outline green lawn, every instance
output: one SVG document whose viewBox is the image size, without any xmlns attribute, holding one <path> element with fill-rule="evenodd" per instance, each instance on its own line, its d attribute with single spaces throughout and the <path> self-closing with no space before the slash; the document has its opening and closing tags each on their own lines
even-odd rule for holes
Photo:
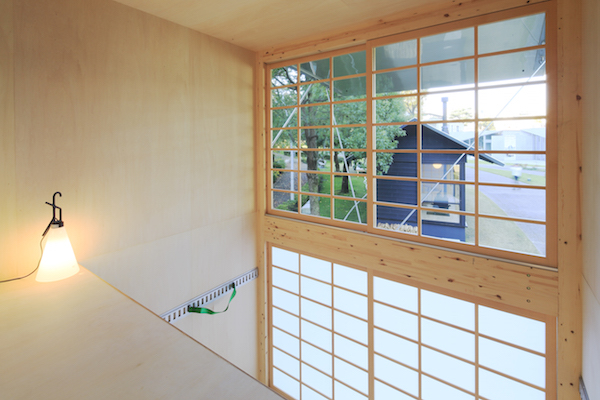
<svg viewBox="0 0 600 400">
<path fill-rule="evenodd" d="M 529 185 L 542 186 L 546 185 L 545 175 L 536 175 L 527 173 L 525 169 L 524 169 L 518 181 Z M 491 173 L 508 178 L 514 180 L 514 176 L 513 176 L 511 171 L 502 169 L 480 167 L 479 170 Z"/>
</svg>

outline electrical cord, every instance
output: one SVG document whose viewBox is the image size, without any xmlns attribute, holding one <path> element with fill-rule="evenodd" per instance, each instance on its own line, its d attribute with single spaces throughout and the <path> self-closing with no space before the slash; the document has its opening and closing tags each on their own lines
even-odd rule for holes
<svg viewBox="0 0 600 400">
<path fill-rule="evenodd" d="M 40 258 L 35 269 L 31 272 L 26 275 L 19 277 L 5 280 L 1 280 L 0 283 L 4 283 L 17 280 L 23 279 L 28 277 L 37 271 L 39 267 L 41 260 L 43 252 L 42 241 L 43 243 L 44 235 L 40 241 Z"/>
</svg>

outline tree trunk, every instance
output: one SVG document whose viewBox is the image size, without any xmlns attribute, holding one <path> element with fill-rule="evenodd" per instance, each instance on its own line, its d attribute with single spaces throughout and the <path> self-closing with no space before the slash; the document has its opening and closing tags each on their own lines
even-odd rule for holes
<svg viewBox="0 0 600 400">
<path fill-rule="evenodd" d="M 308 173 L 307 177 L 309 192 L 314 193 L 319 193 L 321 176 L 317 174 Z M 316 129 L 304 129 L 308 149 L 316 149 L 318 146 L 318 138 Z M 308 171 L 314 171 L 318 170 L 318 152 L 314 151 L 307 151 L 307 167 Z M 310 196 L 310 215 L 320 215 L 319 197 L 315 196 Z"/>
</svg>

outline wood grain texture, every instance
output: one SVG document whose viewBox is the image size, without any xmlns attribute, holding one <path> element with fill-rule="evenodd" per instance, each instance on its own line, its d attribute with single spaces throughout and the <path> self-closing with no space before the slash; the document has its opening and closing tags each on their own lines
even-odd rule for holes
<svg viewBox="0 0 600 400">
<path fill-rule="evenodd" d="M 344 48 L 378 38 L 465 19 L 536 3 L 540 3 L 548 0 L 471 0 L 461 1 L 449 0 L 431 4 L 424 4 L 389 15 L 382 15 L 376 23 L 354 24 L 348 24 L 346 30 L 340 30 L 325 32 L 319 32 L 296 41 L 280 46 L 263 47 L 259 52 L 262 56 L 264 62 L 270 63 L 322 52 Z"/>
<path fill-rule="evenodd" d="M 67 280 L 51 283 L 37 283 L 33 278 L 5 284 L 0 292 L 0 303 L 12 306 L 0 308 L 0 319 L 4 328 L 0 331 L 0 350 L 2 357 L 0 368 L 0 383 L 3 398 L 18 399 L 132 399 L 136 398 L 173 399 L 213 398 L 218 399 L 281 399 L 279 396 L 246 374 L 122 294 L 85 269 Z"/>
<path fill-rule="evenodd" d="M 489 259 L 421 246 L 397 240 L 314 224 L 267 216 L 265 227 L 265 239 L 270 243 L 313 255 L 331 258 L 356 266 L 390 274 L 416 286 L 426 284 L 441 290 L 451 291 L 474 296 L 503 305 L 507 305 L 548 315 L 557 315 L 557 273 Z"/>
<path fill-rule="evenodd" d="M 593 0 L 583 0 L 582 5 L 582 78 L 583 82 L 582 105 L 583 123 L 582 127 L 583 139 L 583 180 L 582 213 L 585 217 L 582 221 L 583 245 L 583 282 L 582 286 L 583 312 L 582 374 L 590 399 L 600 398 L 600 343 L 598 339 L 600 335 L 600 247 L 597 240 L 600 235 L 600 213 L 597 208 L 600 201 L 600 164 L 598 158 L 600 150 L 600 80 L 597 69 L 600 64 L 600 27 L 597 22 L 600 17 L 600 2 Z"/>
<path fill-rule="evenodd" d="M 582 268 L 581 221 L 581 151 L 582 129 L 580 97 L 582 92 L 581 67 L 582 54 L 581 49 L 581 1 L 557 0 L 557 29 L 556 33 L 558 67 L 557 76 L 557 92 L 558 166 L 558 244 L 559 294 L 557 371 L 558 399 L 579 399 L 578 382 L 581 371 L 582 335 L 581 292 Z"/>
<path fill-rule="evenodd" d="M 0 261 L 0 276 L 8 278 L 34 269 L 39 257 L 39 239 L 52 214 L 46 204 L 57 190 L 63 193 L 57 204 L 63 208 L 63 217 L 78 261 L 156 313 L 163 312 L 256 266 L 253 89 L 255 56 L 252 52 L 109 0 L 64 0 L 3 2 L 1 7 L 15 8 L 0 17 L 2 32 L 14 32 L 12 50 L 1 44 L 1 69 L 14 62 L 14 93 L 1 96 L 1 115 L 14 111 L 14 136 L 2 134 L 2 161 L 15 166 L 1 171 L 3 187 L 0 218 L 14 218 L 7 224 L 0 224 Z M 240 352 L 240 365 L 253 365 L 249 372 L 255 374 L 256 350 L 252 345 L 252 354 Z M 256 321 L 246 319 L 240 329 L 256 331 Z M 246 345 L 247 337 L 239 336 L 237 345 Z M 230 344 L 222 341 L 223 351 Z M 14 236 L 14 243 L 4 239 Z"/>
</svg>

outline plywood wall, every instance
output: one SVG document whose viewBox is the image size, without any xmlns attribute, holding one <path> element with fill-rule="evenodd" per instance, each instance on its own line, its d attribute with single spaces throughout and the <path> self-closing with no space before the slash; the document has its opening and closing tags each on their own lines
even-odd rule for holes
<svg viewBox="0 0 600 400">
<path fill-rule="evenodd" d="M 0 0 L 0 186 L 0 280 L 31 272 L 39 257 L 39 239 L 51 216 L 51 208 L 44 204 L 58 190 L 64 195 L 56 202 L 63 207 L 63 218 L 80 263 L 158 314 L 255 267 L 255 212 L 253 114 L 253 53 L 108 0 L 18 0 Z M 250 318 L 239 322 L 230 314 L 205 323 L 255 332 L 257 323 Z M 211 341 L 215 351 L 227 353 L 234 339 L 254 350 L 256 339 L 241 336 Z M 255 291 L 240 289 L 236 306 L 250 315 L 255 315 Z M 254 375 L 255 350 L 240 354 L 224 354 Z M 201 341 L 205 330 L 187 331 Z"/>
<path fill-rule="evenodd" d="M 600 250 L 598 243 L 600 236 L 600 158 L 600 86 L 600 79 L 597 68 L 600 64 L 600 28 L 597 23 L 600 18 L 600 3 L 595 0 L 583 0 L 583 69 L 584 91 L 582 95 L 583 109 L 583 132 L 584 136 L 583 157 L 584 161 L 583 170 L 584 181 L 583 198 L 583 237 L 584 249 L 583 256 L 584 264 L 582 289 L 583 297 L 583 376 L 590 400 L 600 398 L 600 329 Z"/>
</svg>

